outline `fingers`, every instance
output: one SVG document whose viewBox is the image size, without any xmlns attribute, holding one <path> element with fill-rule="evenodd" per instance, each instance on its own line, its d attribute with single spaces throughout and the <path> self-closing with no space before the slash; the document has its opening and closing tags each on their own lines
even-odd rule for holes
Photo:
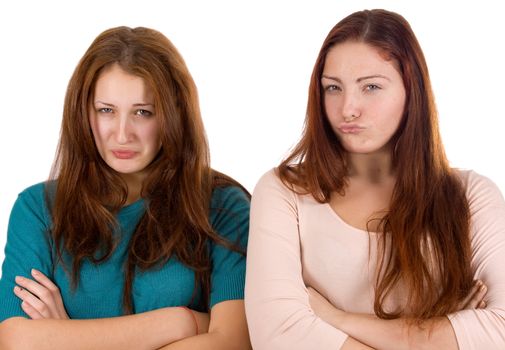
<svg viewBox="0 0 505 350">
<path fill-rule="evenodd" d="M 483 283 L 479 280 L 473 284 L 473 285 L 471 289 L 467 295 L 464 300 L 461 301 L 460 308 L 462 309 L 466 308 L 467 305 L 471 300 L 474 295 L 478 290 L 482 284 Z"/>
<path fill-rule="evenodd" d="M 32 319 L 43 319 L 44 317 L 33 307 L 28 303 L 29 302 L 24 301 L 21 303 L 21 307 L 26 314 Z"/>
<path fill-rule="evenodd" d="M 57 285 L 52 282 L 49 278 L 39 271 L 35 269 L 31 269 L 31 273 L 35 280 L 45 287 L 50 294 L 51 300 L 54 304 L 59 315 L 61 316 L 66 313 L 65 308 L 64 310 L 63 302 L 60 291 Z"/>
<path fill-rule="evenodd" d="M 68 318 L 59 289 L 51 280 L 38 270 L 32 269 L 31 273 L 34 280 L 20 276 L 15 277 L 15 281 L 17 285 L 14 289 L 15 295 L 20 298 L 23 302 L 21 306 L 26 313 L 33 319 L 37 318 L 53 318 L 68 319 Z"/>
<path fill-rule="evenodd" d="M 28 290 L 17 286 L 14 289 L 14 294 L 22 300 L 21 306 L 23 310 L 29 316 L 33 319 L 38 318 L 47 318 L 51 316 L 49 310 L 44 302 L 43 302 Z"/>
<path fill-rule="evenodd" d="M 487 292 L 487 288 L 482 281 L 478 280 L 475 283 L 465 299 L 461 303 L 461 309 L 468 309 L 485 308 L 486 304 L 484 298 Z"/>
<path fill-rule="evenodd" d="M 27 290 L 34 295 L 40 299 L 47 301 L 47 300 L 52 298 L 50 291 L 45 287 L 36 281 L 35 281 L 31 279 L 20 276 L 17 276 L 15 279 L 16 284 L 21 287 Z"/>
<path fill-rule="evenodd" d="M 59 288 L 48 278 L 42 273 L 35 269 L 31 269 L 31 273 L 35 280 L 52 292 L 59 292 Z"/>
<path fill-rule="evenodd" d="M 487 287 L 480 281 L 478 282 L 480 282 L 476 290 L 471 298 L 468 303 L 467 303 L 465 308 L 469 309 L 473 309 L 477 308 L 481 305 L 484 300 L 483 300 L 487 292 Z"/>
</svg>

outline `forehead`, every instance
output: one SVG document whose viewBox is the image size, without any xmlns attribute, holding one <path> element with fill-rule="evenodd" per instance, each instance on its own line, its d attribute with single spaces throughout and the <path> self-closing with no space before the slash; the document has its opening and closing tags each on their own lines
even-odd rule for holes
<svg viewBox="0 0 505 350">
<path fill-rule="evenodd" d="M 322 74 L 329 75 L 356 77 L 378 74 L 391 75 L 399 75 L 397 63 L 394 59 L 389 59 L 385 53 L 372 45 L 363 42 L 355 41 L 346 41 L 333 46 L 328 52 Z"/>
<path fill-rule="evenodd" d="M 138 97 L 149 98 L 153 95 L 151 89 L 142 77 L 126 72 L 119 64 L 115 63 L 105 67 L 100 72 L 95 82 L 94 91 L 95 95 L 126 95 L 128 96 L 137 95 Z"/>
</svg>

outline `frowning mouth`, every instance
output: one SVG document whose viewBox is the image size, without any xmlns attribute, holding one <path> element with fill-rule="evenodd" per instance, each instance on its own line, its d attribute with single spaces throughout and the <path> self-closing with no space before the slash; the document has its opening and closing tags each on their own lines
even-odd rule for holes
<svg viewBox="0 0 505 350">
<path fill-rule="evenodd" d="M 127 150 L 113 150 L 112 152 L 115 157 L 119 159 L 129 159 L 133 158 L 136 154 L 138 152 Z"/>
</svg>

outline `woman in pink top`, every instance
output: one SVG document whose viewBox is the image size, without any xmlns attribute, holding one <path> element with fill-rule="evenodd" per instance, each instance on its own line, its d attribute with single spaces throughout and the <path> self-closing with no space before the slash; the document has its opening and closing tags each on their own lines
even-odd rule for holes
<svg viewBox="0 0 505 350">
<path fill-rule="evenodd" d="M 331 31 L 322 46 L 311 79 L 305 129 L 299 143 L 280 166 L 264 175 L 255 188 L 252 202 L 245 299 L 251 339 L 255 349 L 466 349 L 505 349 L 505 202 L 497 187 L 488 179 L 473 172 L 450 169 L 440 138 L 436 111 L 426 63 L 421 49 L 408 23 L 400 15 L 382 10 L 356 12 L 339 22 Z"/>
</svg>

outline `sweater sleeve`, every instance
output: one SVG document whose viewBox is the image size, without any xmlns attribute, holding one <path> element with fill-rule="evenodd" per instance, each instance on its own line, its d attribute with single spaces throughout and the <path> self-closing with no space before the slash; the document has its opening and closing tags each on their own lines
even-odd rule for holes
<svg viewBox="0 0 505 350">
<path fill-rule="evenodd" d="M 302 267 L 298 226 L 298 209 L 296 195 L 284 186 L 272 170 L 262 177 L 255 188 L 252 201 L 247 264 L 245 305 L 251 340 L 254 349 L 300 350 L 305 349 L 339 349 L 346 340 L 347 335 L 326 323 L 316 316 L 309 305 L 308 293 L 302 275 Z"/>
<path fill-rule="evenodd" d="M 47 235 L 48 229 L 48 216 L 45 204 L 43 184 L 38 184 L 27 189 L 19 195 L 12 209 L 8 225 L 7 242 L 5 249 L 5 257 L 2 267 L 2 276 L 0 280 L 0 298 L 1 302 L 0 313 L 0 322 L 8 318 L 16 316 L 26 316 L 20 306 L 20 300 L 14 295 L 13 290 L 16 276 L 30 277 L 31 268 L 35 268 L 48 276 L 52 276 L 52 262 L 51 245 Z"/>
<path fill-rule="evenodd" d="M 233 251 L 222 245 L 218 244 L 211 244 L 211 251 L 212 271 L 211 276 L 210 308 L 221 301 L 239 299 L 244 299 L 244 291 L 246 262 L 245 255 L 247 244 L 249 225 L 249 219 L 250 201 L 247 195 L 237 187 L 230 186 L 223 188 L 218 188 L 214 190 L 211 207 L 211 220 L 214 230 L 223 238 L 241 251 Z"/>
<path fill-rule="evenodd" d="M 475 279 L 481 279 L 489 287 L 485 299 L 488 306 L 484 309 L 478 309 L 464 310 L 448 315 L 455 332 L 460 350 L 505 349 L 505 202 L 497 186 L 488 179 L 473 172 L 468 172 L 463 180 L 467 182 L 467 195 L 470 207 L 471 221 L 472 265 Z"/>
</svg>

